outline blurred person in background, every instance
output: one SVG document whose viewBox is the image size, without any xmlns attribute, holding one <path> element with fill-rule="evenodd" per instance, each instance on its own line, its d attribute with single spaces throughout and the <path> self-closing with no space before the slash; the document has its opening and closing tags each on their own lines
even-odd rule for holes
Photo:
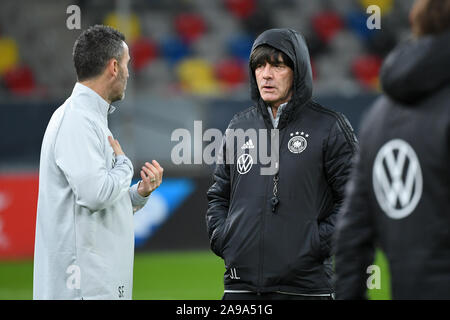
<svg viewBox="0 0 450 320">
<path fill-rule="evenodd" d="M 140 172 L 142 180 L 130 187 L 133 171 L 132 163 L 126 156 L 108 128 L 108 115 L 115 109 L 110 103 L 123 99 L 128 76 L 129 51 L 123 34 L 109 27 L 97 25 L 82 32 L 74 44 L 73 58 L 78 80 L 70 97 L 53 114 L 47 127 L 42 144 L 39 177 L 39 191 L 35 241 L 33 299 L 132 299 L 134 244 L 133 212 L 143 207 L 151 194 L 161 183 L 163 170 L 155 160 L 152 165 L 147 162 Z"/>
<path fill-rule="evenodd" d="M 384 252 L 389 263 L 391 277 L 392 299 L 450 299 L 450 190 L 450 0 L 417 0 L 410 13 L 413 38 L 395 48 L 385 60 L 381 70 L 381 83 L 385 94 L 376 101 L 362 121 L 360 136 L 360 152 L 356 159 L 356 168 L 348 185 L 347 195 L 337 229 L 336 276 L 336 299 L 359 299 L 366 298 L 367 267 L 373 263 L 375 247 L 380 247 Z"/>
<path fill-rule="evenodd" d="M 222 299 L 332 299 L 334 292 L 332 285 L 332 238 L 337 214 L 343 200 L 344 188 L 351 170 L 351 159 L 357 147 L 354 134 L 346 118 L 341 114 L 327 109 L 312 101 L 312 74 L 308 48 L 302 35 L 292 29 L 272 29 L 264 32 L 255 40 L 251 52 L 249 65 L 252 99 L 256 105 L 235 115 L 227 129 L 263 129 L 271 132 L 274 128 L 279 130 L 279 154 L 277 172 L 271 175 L 262 175 L 259 170 L 260 165 L 242 161 L 233 150 L 227 147 L 225 138 L 223 147 L 223 158 L 234 157 L 234 163 L 218 163 L 213 176 L 214 182 L 207 193 L 209 203 L 206 215 L 206 222 L 212 251 L 224 259 L 226 270 L 224 277 L 225 294 Z M 258 144 L 248 140 L 243 146 L 236 146 L 239 150 L 256 148 Z M 267 141 L 259 141 L 259 145 L 271 143 L 269 137 Z"/>
</svg>

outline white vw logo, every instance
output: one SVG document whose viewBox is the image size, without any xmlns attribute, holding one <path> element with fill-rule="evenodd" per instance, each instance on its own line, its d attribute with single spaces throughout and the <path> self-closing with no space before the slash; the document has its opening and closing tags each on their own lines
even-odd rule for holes
<svg viewBox="0 0 450 320">
<path fill-rule="evenodd" d="M 253 160 L 251 156 L 248 154 L 243 153 L 238 159 L 237 162 L 237 169 L 240 174 L 246 174 L 251 168 L 253 164 Z"/>
<path fill-rule="evenodd" d="M 390 218 L 399 219 L 406 217 L 415 209 L 421 197 L 423 184 L 420 164 L 414 149 L 405 141 L 399 139 L 395 139 L 386 143 L 379 151 L 375 159 L 372 178 L 373 180 L 373 186 L 377 201 L 383 210 Z"/>
</svg>

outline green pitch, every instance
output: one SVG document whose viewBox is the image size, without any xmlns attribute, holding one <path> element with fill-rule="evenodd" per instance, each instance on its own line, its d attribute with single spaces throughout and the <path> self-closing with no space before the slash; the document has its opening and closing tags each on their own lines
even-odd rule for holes
<svg viewBox="0 0 450 320">
<path fill-rule="evenodd" d="M 225 270 L 222 260 L 209 251 L 195 251 L 187 252 L 138 253 L 135 257 L 133 299 L 152 300 L 216 300 L 221 299 L 223 292 L 223 274 Z M 0 262 L 0 300 L 11 299 L 32 299 L 32 280 L 33 266 L 32 261 Z M 386 262 L 383 256 L 379 251 L 375 263 L 381 270 L 381 289 L 375 289 L 369 290 L 369 297 L 373 299 L 390 299 L 389 275 Z"/>
</svg>

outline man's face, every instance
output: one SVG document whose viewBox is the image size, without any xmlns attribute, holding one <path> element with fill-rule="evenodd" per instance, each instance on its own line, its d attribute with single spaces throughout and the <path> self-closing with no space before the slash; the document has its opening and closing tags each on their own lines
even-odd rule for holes
<svg viewBox="0 0 450 320">
<path fill-rule="evenodd" d="M 113 86 L 114 89 L 112 93 L 111 102 L 112 102 L 124 99 L 127 82 L 129 75 L 128 68 L 128 64 L 130 60 L 129 51 L 128 47 L 125 42 L 123 42 L 124 48 L 124 53 L 122 56 L 121 61 L 119 61 L 118 67 L 119 71 L 115 82 Z"/>
<path fill-rule="evenodd" d="M 281 54 L 278 58 L 278 62 L 275 66 L 265 61 L 265 64 L 256 66 L 255 73 L 255 77 L 261 98 L 272 107 L 276 107 L 290 100 L 292 93 L 293 77 L 294 75 L 293 70 L 284 63 Z"/>
</svg>

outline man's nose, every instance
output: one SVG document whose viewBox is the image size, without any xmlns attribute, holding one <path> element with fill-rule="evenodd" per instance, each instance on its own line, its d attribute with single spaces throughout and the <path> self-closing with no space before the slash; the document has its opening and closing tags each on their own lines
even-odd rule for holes
<svg viewBox="0 0 450 320">
<path fill-rule="evenodd" d="M 272 70 L 272 66 L 271 65 L 267 63 L 263 68 L 263 70 L 262 74 L 263 78 L 272 78 L 273 74 Z"/>
</svg>

